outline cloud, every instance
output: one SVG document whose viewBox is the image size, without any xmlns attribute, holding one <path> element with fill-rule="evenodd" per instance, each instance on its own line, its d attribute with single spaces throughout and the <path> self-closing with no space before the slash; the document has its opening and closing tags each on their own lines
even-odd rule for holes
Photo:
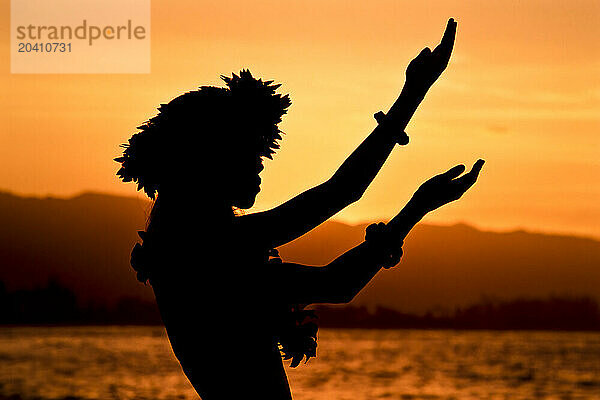
<svg viewBox="0 0 600 400">
<path fill-rule="evenodd" d="M 494 133 L 501 134 L 505 134 L 508 132 L 508 128 L 507 126 L 499 125 L 491 125 L 487 126 L 487 129 Z"/>
</svg>

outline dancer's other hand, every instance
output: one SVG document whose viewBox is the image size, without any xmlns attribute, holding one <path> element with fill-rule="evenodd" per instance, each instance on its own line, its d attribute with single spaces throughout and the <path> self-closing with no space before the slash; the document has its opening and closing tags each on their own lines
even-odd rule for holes
<svg viewBox="0 0 600 400">
<path fill-rule="evenodd" d="M 479 159 L 468 173 L 460 176 L 465 170 L 465 165 L 458 165 L 443 173 L 433 177 L 421 185 L 415 193 L 410 201 L 413 205 L 427 213 L 436 209 L 448 203 L 459 199 L 476 181 L 484 163 L 484 160 Z"/>
</svg>

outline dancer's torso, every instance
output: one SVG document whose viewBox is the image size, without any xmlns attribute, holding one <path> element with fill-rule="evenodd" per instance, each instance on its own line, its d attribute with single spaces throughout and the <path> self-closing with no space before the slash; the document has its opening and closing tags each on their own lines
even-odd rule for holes
<svg viewBox="0 0 600 400">
<path fill-rule="evenodd" d="M 271 282 L 254 250 L 232 242 L 224 246 L 222 241 L 209 238 L 181 239 L 171 236 L 161 247 L 161 255 L 157 261 L 158 268 L 151 281 L 162 317 L 175 354 L 189 379 L 203 400 L 249 398 L 291 399 L 290 390 L 274 336 L 274 325 L 278 316 L 278 307 L 270 289 Z"/>
</svg>

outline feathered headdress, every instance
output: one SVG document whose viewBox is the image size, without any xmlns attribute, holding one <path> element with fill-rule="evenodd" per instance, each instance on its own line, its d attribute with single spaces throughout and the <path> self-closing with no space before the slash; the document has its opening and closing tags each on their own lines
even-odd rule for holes
<svg viewBox="0 0 600 400">
<path fill-rule="evenodd" d="M 238 77 L 234 72 L 231 77 L 221 76 L 227 87 L 202 86 L 198 90 L 188 92 L 159 107 L 159 113 L 137 128 L 141 131 L 133 134 L 126 144 L 120 145 L 125 149 L 122 156 L 114 159 L 121 167 L 116 174 L 125 182 L 133 181 L 138 184 L 138 190 L 143 189 L 150 198 L 154 199 L 161 183 L 168 179 L 167 165 L 172 165 L 175 157 L 178 153 L 176 146 L 187 146 L 186 139 L 192 140 L 192 135 L 202 134 L 203 142 L 226 144 L 230 142 L 243 144 L 245 151 L 253 151 L 259 156 L 271 159 L 276 150 L 280 147 L 278 143 L 282 138 L 278 125 L 291 103 L 289 96 L 274 93 L 282 85 L 254 78 L 248 69 L 241 71 Z"/>
</svg>

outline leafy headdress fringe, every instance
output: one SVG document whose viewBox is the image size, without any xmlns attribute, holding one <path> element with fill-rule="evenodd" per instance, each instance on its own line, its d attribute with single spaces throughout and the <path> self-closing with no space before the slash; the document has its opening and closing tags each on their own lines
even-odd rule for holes
<svg viewBox="0 0 600 400">
<path fill-rule="evenodd" d="M 250 142 L 259 156 L 271 159 L 279 146 L 278 141 L 282 139 L 282 132 L 278 126 L 291 103 L 289 96 L 275 93 L 281 84 L 254 78 L 247 68 L 237 75 L 233 72 L 232 77 L 221 76 L 227 87 L 202 86 L 197 90 L 188 92 L 174 99 L 167 104 L 161 104 L 156 115 L 137 128 L 139 132 L 133 134 L 127 143 L 121 145 L 124 150 L 122 156 L 113 159 L 122 165 L 116 174 L 125 182 L 137 182 L 137 190 L 143 190 L 151 199 L 155 199 L 161 183 L 169 176 L 164 166 L 169 164 L 168 158 L 175 146 L 186 146 L 186 134 L 193 135 L 186 124 L 192 114 L 205 111 L 203 118 L 226 115 L 236 117 L 227 119 L 238 121 L 241 125 L 231 133 L 245 135 L 241 139 L 246 143 Z M 207 137 L 218 135 L 219 132 L 200 132 Z"/>
</svg>

